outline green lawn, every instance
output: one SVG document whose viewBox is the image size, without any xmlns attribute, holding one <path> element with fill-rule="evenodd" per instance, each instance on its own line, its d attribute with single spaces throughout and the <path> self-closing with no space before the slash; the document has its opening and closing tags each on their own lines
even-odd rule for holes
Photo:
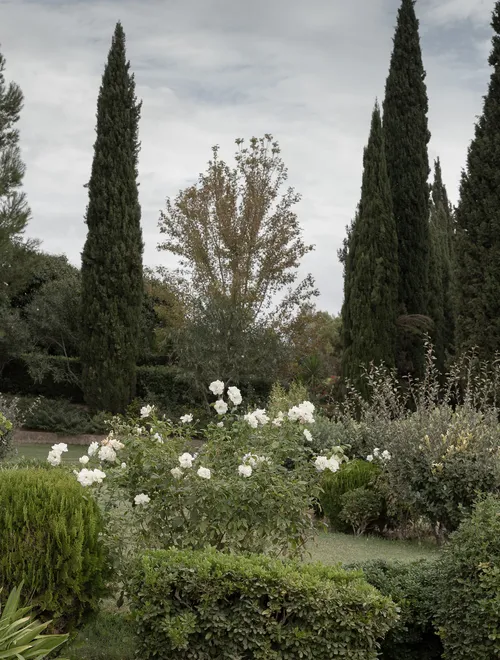
<svg viewBox="0 0 500 660">
<path fill-rule="evenodd" d="M 15 453 L 12 458 L 33 458 L 45 460 L 51 448 L 52 444 L 25 444 L 21 445 L 15 445 Z M 68 452 L 63 453 L 62 458 L 63 462 L 76 463 L 79 457 L 86 453 L 88 446 L 86 445 L 68 445 Z"/>
<path fill-rule="evenodd" d="M 338 533 L 325 532 L 318 535 L 315 541 L 311 543 L 308 549 L 312 556 L 307 561 L 319 561 L 325 564 L 350 563 L 375 559 L 389 559 L 405 561 L 410 561 L 424 558 L 428 559 L 436 557 L 439 551 L 435 545 L 430 542 L 425 542 L 390 540 L 371 536 L 354 536 Z"/>
</svg>

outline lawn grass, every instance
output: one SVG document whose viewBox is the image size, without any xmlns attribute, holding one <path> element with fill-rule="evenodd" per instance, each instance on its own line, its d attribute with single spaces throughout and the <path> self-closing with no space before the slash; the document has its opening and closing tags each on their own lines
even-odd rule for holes
<svg viewBox="0 0 500 660">
<path fill-rule="evenodd" d="M 432 559 L 436 557 L 439 551 L 436 545 L 431 542 L 426 542 L 391 540 L 370 536 L 354 536 L 340 533 L 322 532 L 316 538 L 308 547 L 311 556 L 306 561 L 317 561 L 331 565 L 341 562 L 346 564 L 374 559 L 383 559 L 405 561 L 412 561 L 420 559 Z"/>
<path fill-rule="evenodd" d="M 21 458 L 45 460 L 53 444 L 32 443 L 34 444 L 15 444 L 13 453 L 10 459 L 15 460 Z M 74 463 L 78 462 L 78 458 L 87 452 L 88 446 L 86 445 L 68 445 L 68 452 L 62 453 L 62 461 L 68 463 Z"/>
</svg>

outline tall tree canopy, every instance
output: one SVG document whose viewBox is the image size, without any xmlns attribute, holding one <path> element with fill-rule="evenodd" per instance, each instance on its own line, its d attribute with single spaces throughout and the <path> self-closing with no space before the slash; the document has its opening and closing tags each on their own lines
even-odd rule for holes
<svg viewBox="0 0 500 660">
<path fill-rule="evenodd" d="M 491 23 L 494 33 L 489 61 L 492 70 L 487 94 L 484 100 L 483 111 L 476 124 L 474 137 L 468 151 L 466 170 L 461 174 L 460 197 L 456 212 L 457 235 L 458 343 L 461 349 L 466 350 L 476 347 L 481 357 L 491 359 L 500 349 L 500 2 L 496 2 Z"/>
<path fill-rule="evenodd" d="M 384 138 L 379 107 L 376 103 L 372 116 L 370 135 L 363 159 L 364 168 L 360 202 L 348 241 L 345 262 L 344 303 L 342 313 L 344 349 L 342 364 L 342 375 L 360 388 L 364 382 L 361 376 L 364 367 L 371 362 L 393 366 L 396 346 L 396 320 L 398 304 L 398 245 L 385 155 Z"/>
<path fill-rule="evenodd" d="M 129 72 L 130 64 L 126 59 L 125 34 L 119 22 L 116 27 L 101 84 L 97 106 L 97 127 L 91 176 L 88 185 L 89 199 L 86 216 L 88 231 L 82 257 L 82 340 L 81 351 L 83 388 L 86 400 L 91 407 L 116 413 L 124 410 L 135 394 L 136 364 L 139 347 L 139 327 L 144 289 L 142 262 L 143 247 L 137 179 L 139 145 L 138 130 L 141 104 L 136 100 L 134 76 Z"/>
<path fill-rule="evenodd" d="M 398 239 L 399 271 L 399 311 L 401 315 L 423 315 L 427 314 L 429 254 L 429 190 L 428 186 L 429 164 L 427 147 L 430 137 L 427 118 L 428 102 L 419 36 L 419 23 L 415 13 L 414 0 L 402 0 L 398 15 L 393 48 L 383 104 L 383 121 L 387 166 L 391 189 L 392 201 Z M 397 363 L 401 372 L 419 373 L 423 366 L 424 346 L 419 335 L 403 334 L 400 338 Z"/>
<path fill-rule="evenodd" d="M 455 316 L 454 281 L 454 223 L 451 207 L 449 203 L 446 189 L 443 183 L 440 162 L 438 158 L 435 162 L 434 179 L 431 190 L 430 231 L 430 249 L 428 303 L 428 313 L 433 323 L 432 339 L 434 346 L 437 366 L 442 374 L 445 369 L 447 357 L 453 353 L 454 349 Z"/>
<path fill-rule="evenodd" d="M 196 378 L 219 377 L 237 379 L 255 376 L 258 362 L 251 357 L 261 344 L 260 361 L 263 371 L 269 371 L 275 350 L 275 340 L 299 310 L 316 292 L 310 275 L 298 283 L 298 268 L 302 258 L 314 248 L 304 243 L 298 218 L 293 208 L 300 198 L 293 188 L 280 191 L 287 180 L 287 171 L 280 154 L 279 147 L 270 134 L 260 138 L 252 138 L 246 148 L 242 140 L 236 140 L 235 166 L 230 166 L 219 157 L 219 148 L 215 147 L 206 172 L 200 175 L 198 182 L 179 193 L 174 200 L 168 199 L 165 212 L 161 213 L 160 228 L 166 239 L 158 248 L 178 256 L 187 292 L 187 314 L 197 331 L 196 336 L 202 339 L 204 325 L 206 347 L 210 342 L 210 366 Z M 189 360 L 184 350 L 185 360 L 203 371 L 199 352 Z M 266 345 L 273 346 L 267 365 L 263 355 Z M 206 335 L 209 331 L 216 333 L 211 339 Z M 195 351 L 196 340 L 189 343 Z"/>
</svg>

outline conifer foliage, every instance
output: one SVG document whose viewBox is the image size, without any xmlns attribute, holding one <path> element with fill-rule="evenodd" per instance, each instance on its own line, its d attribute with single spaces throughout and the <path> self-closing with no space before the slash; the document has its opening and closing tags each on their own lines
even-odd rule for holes
<svg viewBox="0 0 500 660">
<path fill-rule="evenodd" d="M 397 235 L 392 208 L 391 194 L 386 164 L 383 131 L 379 107 L 376 103 L 372 116 L 370 135 L 363 159 L 364 170 L 360 203 L 348 242 L 345 267 L 343 319 L 344 351 L 342 368 L 343 376 L 362 388 L 362 366 L 372 362 L 393 366 L 396 342 L 396 320 L 398 297 Z"/>
<path fill-rule="evenodd" d="M 83 337 L 81 351 L 83 387 L 87 403 L 93 408 L 115 413 L 123 411 L 135 395 L 136 365 L 139 337 L 139 323 L 143 292 L 141 211 L 138 198 L 137 169 L 139 148 L 138 131 L 141 104 L 136 99 L 134 76 L 129 72 L 130 64 L 126 59 L 125 36 L 122 25 L 117 23 L 98 96 L 96 137 L 91 175 L 88 186 L 89 198 L 86 216 L 88 232 L 82 256 L 82 325 Z"/>
<path fill-rule="evenodd" d="M 387 167 L 390 182 L 394 215 L 398 239 L 399 275 L 399 311 L 401 315 L 426 315 L 428 302 L 429 236 L 429 189 L 428 185 L 429 167 L 427 146 L 430 138 L 427 118 L 428 102 L 419 36 L 419 23 L 415 13 L 414 0 L 402 0 L 398 15 L 393 49 L 383 105 L 383 121 Z M 405 335 L 400 342 L 397 361 L 400 371 L 418 373 L 423 363 L 423 344 L 422 337 Z"/>
<path fill-rule="evenodd" d="M 475 135 L 468 152 L 466 168 L 462 175 L 459 202 L 456 212 L 457 234 L 457 275 L 458 303 L 457 337 L 460 348 L 466 350 L 476 346 L 482 358 L 491 359 L 500 349 L 500 2 L 496 2 L 491 23 L 494 33 L 489 63 L 493 68 L 481 115 L 475 127 Z"/>
</svg>

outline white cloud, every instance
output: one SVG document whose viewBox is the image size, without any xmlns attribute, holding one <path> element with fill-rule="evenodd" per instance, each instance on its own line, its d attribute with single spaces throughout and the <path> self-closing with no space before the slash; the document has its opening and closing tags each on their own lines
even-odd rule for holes
<svg viewBox="0 0 500 660">
<path fill-rule="evenodd" d="M 338 312 L 342 299 L 342 271 L 335 255 L 359 198 L 362 157 L 375 95 L 382 99 L 399 0 L 349 0 L 314 0 L 311 4 L 290 0 L 191 0 L 184 2 L 110 0 L 104 1 L 0 0 L 1 49 L 7 59 L 7 76 L 19 82 L 27 99 L 20 124 L 23 153 L 27 165 L 26 188 L 33 211 L 30 233 L 43 239 L 46 251 L 65 252 L 77 264 L 85 236 L 84 214 L 87 198 L 83 185 L 89 179 L 94 137 L 96 99 L 114 25 L 120 19 L 127 34 L 128 53 L 143 103 L 141 126 L 140 185 L 146 264 L 173 263 L 166 255 L 155 250 L 160 237 L 156 224 L 166 196 L 173 196 L 205 169 L 212 144 L 220 144 L 223 157 L 231 158 L 235 138 L 272 133 L 280 143 L 292 185 L 303 195 L 299 210 L 307 242 L 317 243 L 316 252 L 306 258 L 302 272 L 312 271 L 321 291 L 320 306 Z M 431 156 L 441 155 L 444 176 L 454 200 L 459 177 L 488 76 L 484 52 L 489 33 L 489 14 L 481 0 L 423 0 L 418 3 L 430 100 Z M 468 39 L 450 31 L 447 21 L 462 27 Z"/>
</svg>

